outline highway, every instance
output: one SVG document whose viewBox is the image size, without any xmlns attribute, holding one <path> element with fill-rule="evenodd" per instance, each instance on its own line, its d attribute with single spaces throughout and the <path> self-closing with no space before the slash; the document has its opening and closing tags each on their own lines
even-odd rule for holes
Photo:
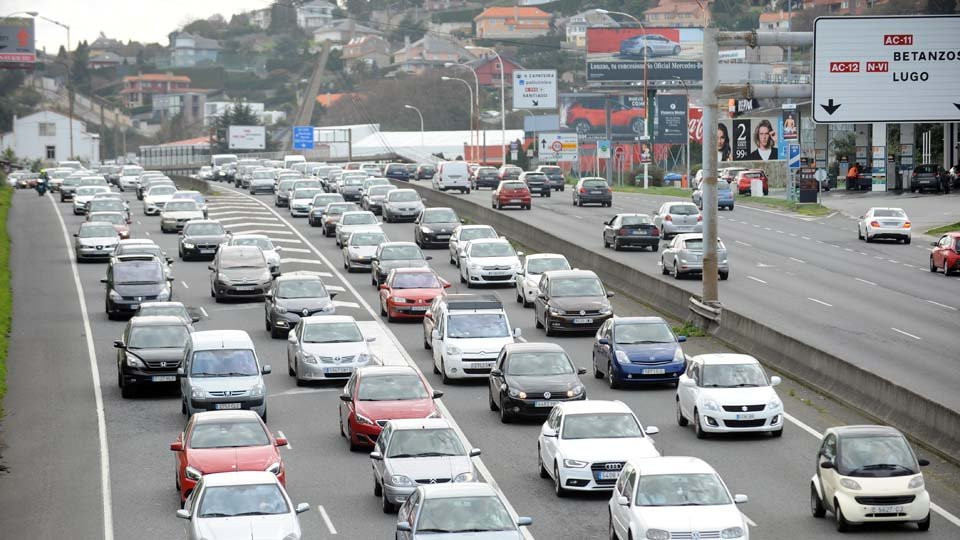
<svg viewBox="0 0 960 540">
<path fill-rule="evenodd" d="M 4 458 L 11 470 L 0 490 L 0 521 L 11 538 L 172 538 L 181 536 L 172 454 L 168 448 L 185 423 L 175 391 L 125 401 L 119 396 L 113 343 L 124 323 L 108 321 L 102 309 L 104 264 L 77 264 L 102 397 L 108 469 L 100 467 L 100 444 L 95 394 L 85 348 L 84 320 L 73 279 L 72 255 L 59 221 L 72 233 L 81 221 L 66 205 L 18 191 L 12 211 L 15 320 L 12 335 Z M 733 275 L 720 289 L 723 300 L 736 309 L 764 309 L 774 324 L 796 329 L 795 337 L 814 342 L 849 331 L 847 350 L 936 352 L 940 364 L 949 336 L 956 335 L 957 315 L 923 303 L 941 289 L 959 287 L 957 280 L 923 274 L 902 264 L 925 257 L 915 246 L 857 245 L 846 218 L 802 221 L 740 207 L 722 215 L 721 234 L 733 254 Z M 337 290 L 337 313 L 356 317 L 386 363 L 414 362 L 445 395 L 441 402 L 471 444 L 484 450 L 479 462 L 486 480 L 497 484 L 518 514 L 533 517 L 530 536 L 543 539 L 606 538 L 606 494 L 558 499 L 536 470 L 537 422 L 505 425 L 488 409 L 484 384 L 444 385 L 432 371 L 419 323 L 387 324 L 370 309 L 378 297 L 366 274 L 342 274 L 340 253 L 333 241 L 282 209 L 273 208 L 271 196 L 252 197 L 216 183 L 210 201 L 210 215 L 235 232 L 263 231 L 284 248 L 282 271 L 319 271 L 331 290 Z M 207 262 L 174 263 L 175 298 L 206 313 L 197 329 L 244 329 L 253 337 L 260 357 L 274 369 L 267 377 L 270 429 L 284 433 L 292 443 L 284 452 L 291 498 L 313 508 L 300 517 L 308 538 L 392 539 L 396 516 L 384 515 L 373 493 L 369 459 L 365 453 L 351 453 L 336 429 L 339 388 L 325 386 L 297 387 L 285 371 L 285 341 L 271 339 L 263 327 L 261 302 L 217 304 L 210 298 Z M 808 489 L 819 433 L 832 424 L 868 421 L 787 379 L 778 390 L 791 417 L 783 437 L 723 437 L 702 441 L 675 423 L 672 387 L 614 390 L 588 375 L 582 378 L 591 399 L 623 399 L 646 425 L 659 426 L 658 446 L 663 454 L 699 456 L 714 465 L 734 492 L 751 497 L 742 509 L 752 522 L 752 538 L 813 539 L 835 536 L 832 522 L 809 516 Z M 523 213 L 533 226 L 561 230 L 600 250 L 599 224 L 611 210 L 572 208 L 566 193 L 534 202 L 534 211 Z M 927 538 L 951 540 L 960 536 L 960 471 L 936 459 L 927 471 L 927 485 L 937 506 Z M 512 325 L 520 327 L 527 341 L 555 341 L 563 345 L 578 366 L 588 367 L 592 336 L 548 338 L 534 327 L 532 311 L 512 302 L 513 289 L 494 289 L 504 299 Z M 173 255 L 177 236 L 160 234 L 158 217 L 143 217 L 138 201 L 132 200 L 134 237 L 151 237 Z M 948 384 L 949 366 L 918 360 L 910 373 L 933 388 Z M 450 292 L 466 292 L 443 250 L 433 250 L 432 268 L 453 284 Z M 850 537 L 914 538 L 916 528 L 893 526 L 860 529 Z M 617 195 L 616 205 L 631 211 L 655 209 L 657 198 Z M 606 253 L 628 259 L 658 274 L 655 253 Z M 695 337 L 684 346 L 687 354 L 719 351 L 716 340 Z M 618 295 L 614 304 L 619 315 L 652 314 L 644 307 Z M 383 224 L 392 240 L 413 240 L 412 224 Z M 904 314 L 892 322 L 874 305 L 889 297 Z M 883 335 L 885 325 L 919 333 L 921 340 Z M 859 265 L 860 252 L 888 258 Z M 803 275 L 825 289 L 807 292 Z M 875 283 L 859 293 L 857 277 Z M 113 517 L 103 526 L 103 500 Z M 42 281 L 30 277 L 36 268 L 45 268 Z M 851 321 L 855 309 L 872 319 Z M 806 299 L 804 295 L 832 304 L 831 309 Z M 489 192 L 469 195 L 488 203 Z M 684 286 L 699 289 L 699 281 L 686 281 Z M 783 304 L 801 307 L 784 314 Z M 862 297 L 859 304 L 847 305 L 851 297 Z M 100 489 L 103 477 L 110 494 Z M 832 284 L 841 275 L 846 283 Z"/>
</svg>

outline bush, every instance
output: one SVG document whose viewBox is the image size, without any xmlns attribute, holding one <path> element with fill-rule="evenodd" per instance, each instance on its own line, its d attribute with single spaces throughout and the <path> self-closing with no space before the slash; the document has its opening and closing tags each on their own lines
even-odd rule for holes
<svg viewBox="0 0 960 540">
<path fill-rule="evenodd" d="M 652 164 L 648 166 L 648 173 L 650 178 L 649 183 L 650 186 L 663 186 L 663 178 L 666 172 L 661 168 Z M 643 176 L 643 169 L 642 167 L 633 174 L 634 184 L 642 186 L 644 181 Z"/>
</svg>

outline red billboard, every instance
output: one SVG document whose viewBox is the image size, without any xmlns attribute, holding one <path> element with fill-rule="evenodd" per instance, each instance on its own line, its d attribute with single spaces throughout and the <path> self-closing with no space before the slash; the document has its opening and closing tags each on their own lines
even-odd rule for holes
<svg viewBox="0 0 960 540">
<path fill-rule="evenodd" d="M 703 30 L 699 28 L 644 28 L 635 27 L 617 28 L 597 27 L 587 29 L 586 77 L 588 82 L 626 82 L 672 80 L 676 79 L 698 81 L 702 79 L 703 56 L 702 51 Z"/>
</svg>

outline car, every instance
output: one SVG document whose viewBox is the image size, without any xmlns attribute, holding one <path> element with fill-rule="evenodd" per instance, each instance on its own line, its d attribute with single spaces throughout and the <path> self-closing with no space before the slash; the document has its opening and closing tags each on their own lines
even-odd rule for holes
<svg viewBox="0 0 960 540">
<path fill-rule="evenodd" d="M 109 193 L 99 193 L 86 203 L 85 208 L 86 214 L 104 212 L 114 212 L 121 213 L 126 224 L 130 224 L 132 221 L 128 207 L 124 201 L 111 198 L 107 198 L 115 194 Z"/>
<path fill-rule="evenodd" d="M 498 238 L 498 235 L 493 227 L 486 225 L 458 225 L 452 232 L 448 243 L 449 257 L 449 261 L 451 265 L 459 266 L 459 260 L 463 245 L 470 240 L 486 238 Z"/>
<path fill-rule="evenodd" d="M 575 130 L 578 134 L 583 135 L 593 132 L 602 132 L 606 125 L 606 109 L 604 98 L 582 98 L 574 101 L 566 108 L 565 125 Z M 609 107 L 610 113 L 610 127 L 612 132 L 629 132 L 636 135 L 642 135 L 646 133 L 646 114 L 644 108 L 625 105 L 619 102 L 612 102 Z"/>
<path fill-rule="evenodd" d="M 694 274 L 703 274 L 703 235 L 686 233 L 675 236 L 661 253 L 660 265 L 662 275 L 668 275 L 672 274 L 675 279 L 679 279 L 684 276 Z M 718 238 L 717 255 L 717 266 L 719 279 L 724 280 L 728 279 L 730 270 L 727 252 L 722 240 Z"/>
<path fill-rule="evenodd" d="M 387 178 L 396 180 L 409 181 L 409 175 L 405 163 L 390 163 L 384 168 L 383 175 Z"/>
<path fill-rule="evenodd" d="M 542 197 L 550 197 L 552 193 L 552 188 L 545 174 L 536 172 L 522 172 L 518 180 L 525 183 L 532 194 L 536 194 Z"/>
<path fill-rule="evenodd" d="M 494 189 L 499 185 L 500 181 L 498 168 L 486 166 L 482 166 L 477 168 L 475 172 L 471 176 L 471 188 L 477 190 L 483 187 L 487 187 Z"/>
<path fill-rule="evenodd" d="M 172 288 L 173 276 L 165 273 L 163 264 L 154 254 L 139 253 L 141 254 L 112 255 L 105 277 L 100 282 L 105 284 L 105 311 L 110 321 L 122 316 L 132 316 L 139 310 L 141 302 L 155 300 L 164 301 L 171 300 L 173 293 Z"/>
<path fill-rule="evenodd" d="M 918 191 L 933 190 L 939 193 L 944 191 L 949 193 L 950 184 L 947 180 L 947 173 L 941 165 L 935 164 L 919 164 L 914 167 L 910 177 L 910 189 L 911 193 Z"/>
<path fill-rule="evenodd" d="M 173 263 L 173 259 L 167 256 L 165 252 L 152 240 L 147 239 L 127 239 L 119 241 L 114 250 L 112 256 L 135 254 L 147 254 L 155 256 L 163 265 L 165 274 L 169 278 L 172 274 L 172 270 L 169 266 Z"/>
<path fill-rule="evenodd" d="M 208 216 L 208 206 L 205 197 L 200 192 L 191 190 L 179 190 L 173 194 L 172 200 L 193 200 L 198 206 L 203 213 L 203 217 L 205 220 Z"/>
<path fill-rule="evenodd" d="M 367 178 L 363 183 L 360 188 L 361 196 L 361 206 L 362 204 L 362 199 L 364 194 L 366 194 L 369 189 L 375 186 L 393 186 L 387 178 L 379 177 L 374 177 L 372 178 Z"/>
<path fill-rule="evenodd" d="M 274 180 L 274 174 L 272 170 L 268 169 L 258 169 L 260 170 L 255 170 L 250 173 L 249 186 L 248 190 L 251 195 L 254 195 L 258 193 L 268 193 L 273 194 L 276 187 Z"/>
<path fill-rule="evenodd" d="M 536 172 L 542 173 L 548 178 L 548 182 L 551 188 L 556 191 L 564 191 L 566 180 L 563 171 L 559 166 L 551 165 L 541 165 L 536 168 Z"/>
<path fill-rule="evenodd" d="M 626 462 L 633 458 L 652 458 L 660 455 L 652 436 L 660 432 L 656 426 L 643 427 L 636 415 L 622 401 L 590 400 L 576 400 L 560 402 L 549 411 L 549 415 L 541 428 L 537 446 L 537 461 L 540 478 L 553 478 L 555 495 L 562 497 L 573 491 L 607 491 L 613 489 Z"/>
<path fill-rule="evenodd" d="M 64 180 L 60 187 L 60 202 L 65 202 L 68 200 L 72 200 L 76 191 L 81 186 L 81 178 L 71 176 L 64 179 Z"/>
<path fill-rule="evenodd" d="M 382 172 L 380 166 L 375 163 L 361 163 L 359 169 L 359 170 L 365 172 L 370 176 L 381 176 Z"/>
<path fill-rule="evenodd" d="M 281 274 L 280 266 L 281 262 L 280 251 L 282 251 L 282 246 L 276 246 L 270 238 L 264 234 L 236 234 L 230 236 L 226 244 L 229 246 L 254 246 L 260 249 L 263 254 L 269 268 L 271 275 L 275 277 Z"/>
<path fill-rule="evenodd" d="M 419 164 L 413 177 L 413 179 L 418 180 L 432 180 L 433 176 L 435 175 L 436 169 L 433 165 L 429 164 Z"/>
<path fill-rule="evenodd" d="M 680 344 L 686 342 L 686 336 L 677 336 L 661 317 L 615 317 L 606 321 L 596 333 L 592 349 L 592 370 L 595 378 L 606 378 L 610 388 L 617 388 L 626 384 L 645 383 L 661 384 L 666 383 L 676 385 L 687 367 L 687 360 Z"/>
<path fill-rule="evenodd" d="M 284 207 L 288 206 L 289 198 L 289 189 L 297 179 L 285 179 L 278 182 L 274 191 L 274 203 L 276 207 Z"/>
<path fill-rule="evenodd" d="M 290 185 L 287 191 L 288 205 L 289 207 L 289 201 L 297 190 L 306 189 L 314 189 L 319 190 L 315 193 L 323 193 L 323 189 L 318 179 L 312 178 L 307 178 L 299 177 Z M 312 201 L 312 196 L 308 198 Z"/>
<path fill-rule="evenodd" d="M 585 177 L 578 180 L 572 191 L 572 205 L 581 207 L 587 204 L 597 204 L 608 207 L 612 206 L 612 189 L 607 183 L 605 179 L 597 177 Z"/>
<path fill-rule="evenodd" d="M 74 234 L 74 250 L 77 262 L 81 262 L 92 259 L 109 259 L 120 240 L 119 234 L 111 223 L 103 222 L 85 222 L 80 224 L 78 232 Z"/>
<path fill-rule="evenodd" d="M 144 168 L 134 165 L 125 165 L 121 167 L 117 184 L 120 191 L 132 190 L 136 190 L 138 184 L 139 176 L 144 173 Z"/>
<path fill-rule="evenodd" d="M 718 173 L 718 186 L 722 180 L 723 181 L 730 185 L 734 182 L 740 172 L 749 170 L 743 167 L 727 167 L 719 170 Z M 701 174 L 701 178 L 697 182 L 698 187 L 702 178 L 702 171 L 698 171 L 698 174 Z"/>
<path fill-rule="evenodd" d="M 323 227 L 322 234 L 327 237 L 336 235 L 336 226 L 339 222 L 343 214 L 347 212 L 359 211 L 360 210 L 356 203 L 352 202 L 342 202 L 340 203 L 329 203 L 324 210 L 322 219 Z"/>
<path fill-rule="evenodd" d="M 432 390 L 419 372 L 412 367 L 404 366 L 365 366 L 355 370 L 340 395 L 339 414 L 340 435 L 347 439 L 351 451 L 374 446 L 383 427 L 390 420 L 412 418 L 440 418 L 441 414 L 434 400 L 442 397 L 443 392 Z"/>
<path fill-rule="evenodd" d="M 424 342 L 425 348 L 433 350 L 433 372 L 440 374 L 444 384 L 449 384 L 452 379 L 473 378 L 486 378 L 494 367 L 500 350 L 521 336 L 520 328 L 511 329 L 509 319 L 500 299 L 496 295 L 448 294 L 435 297 L 423 320 Z"/>
<path fill-rule="evenodd" d="M 408 219 L 412 221 L 423 211 L 424 205 L 418 193 L 412 189 L 397 189 L 388 191 L 384 199 L 382 212 L 384 219 L 387 223 Z"/>
<path fill-rule="evenodd" d="M 735 204 L 733 191 L 728 183 L 721 181 L 717 183 L 717 196 L 718 210 L 728 209 L 733 211 Z M 702 185 L 698 185 L 694 190 L 691 196 L 693 202 L 701 211 L 703 207 L 702 201 L 703 195 Z"/>
<path fill-rule="evenodd" d="M 542 253 L 525 255 L 522 267 L 518 272 L 516 282 L 517 302 L 526 307 L 532 306 L 537 294 L 540 279 L 544 271 L 555 270 L 567 270 L 571 268 L 565 256 L 561 254 Z"/>
<path fill-rule="evenodd" d="M 273 338 L 283 337 L 303 318 L 315 315 L 333 315 L 336 309 L 332 299 L 338 294 L 334 291 L 328 291 L 320 276 L 302 272 L 295 272 L 286 274 L 275 279 L 264 295 L 265 328 Z"/>
<path fill-rule="evenodd" d="M 523 252 L 516 252 L 509 241 L 503 238 L 477 239 L 466 242 L 460 255 L 460 282 L 467 284 L 468 289 L 478 285 L 515 285 L 518 273 L 522 267 L 518 258 L 524 256 Z"/>
<path fill-rule="evenodd" d="M 604 248 L 612 247 L 616 251 L 629 247 L 649 248 L 654 252 L 658 251 L 660 240 L 660 232 L 649 215 L 632 213 L 620 213 L 604 223 L 602 238 Z"/>
<path fill-rule="evenodd" d="M 370 211 L 377 215 L 382 214 L 383 202 L 387 193 L 398 188 L 391 185 L 375 185 L 365 188 L 363 196 L 361 199 L 361 208 L 365 210 Z"/>
<path fill-rule="evenodd" d="M 626 462 L 616 483 L 608 504 L 608 533 L 610 538 L 635 539 L 704 538 L 749 539 L 749 530 L 746 519 L 736 506 L 748 502 L 748 496 L 740 494 L 731 495 L 726 485 L 711 466 L 699 458 L 680 456 L 672 457 L 632 458 Z"/>
<path fill-rule="evenodd" d="M 181 394 L 181 413 L 188 416 L 202 410 L 254 410 L 263 420 L 267 419 L 266 390 L 262 375 L 271 373 L 271 366 L 260 364 L 253 342 L 244 330 L 210 330 L 191 333 L 184 356 L 184 360 L 178 371 Z"/>
<path fill-rule="evenodd" d="M 118 212 L 113 212 L 100 211 L 88 213 L 86 221 L 95 222 L 103 222 L 110 223 L 114 228 L 121 239 L 129 239 L 130 233 L 130 229 L 124 213 Z"/>
<path fill-rule="evenodd" d="M 641 34 L 621 41 L 620 46 L 620 55 L 625 57 L 638 56 L 649 58 L 659 56 L 675 56 L 680 54 L 681 50 L 680 44 L 657 34 Z"/>
<path fill-rule="evenodd" d="M 290 211 L 290 215 L 294 217 L 308 217 L 310 212 L 312 202 L 315 196 L 324 194 L 322 188 L 318 187 L 312 188 L 297 188 L 292 191 L 288 202 L 288 206 Z"/>
<path fill-rule="evenodd" d="M 265 471 L 274 474 L 279 484 L 285 486 L 286 469 L 279 448 L 288 445 L 287 439 L 281 435 L 275 436 L 254 411 L 235 410 L 231 411 L 205 411 L 194 414 L 170 446 L 175 455 L 175 471 L 181 504 L 185 502 L 204 475 L 238 471 Z"/>
<path fill-rule="evenodd" d="M 384 282 L 380 287 L 379 296 L 380 313 L 392 322 L 398 319 L 412 318 L 417 319 L 423 318 L 434 298 L 443 293 L 445 289 L 450 287 L 450 283 L 437 275 L 431 268 L 395 268 L 389 272 Z"/>
<path fill-rule="evenodd" d="M 697 438 L 703 439 L 714 433 L 766 432 L 775 437 L 782 437 L 784 422 L 784 405 L 774 389 L 782 381 L 776 376 L 768 378 L 758 361 L 750 355 L 727 353 L 697 355 L 691 358 L 684 373 L 680 377 L 676 395 L 677 421 L 680 426 L 685 426 L 692 421 Z"/>
<path fill-rule="evenodd" d="M 160 211 L 160 224 L 161 232 L 165 233 L 172 232 L 177 232 L 183 229 L 187 222 L 191 220 L 201 220 L 205 218 L 202 210 L 196 202 L 188 199 L 176 200 L 170 199 L 163 207 Z"/>
<path fill-rule="evenodd" d="M 212 175 L 214 180 L 221 181 L 226 181 L 233 180 L 226 169 L 228 165 L 238 163 L 238 156 L 234 154 L 212 154 L 211 159 Z"/>
<path fill-rule="evenodd" d="M 227 241 L 228 233 L 218 221 L 212 220 L 192 220 L 185 224 L 179 236 L 179 258 L 185 261 L 192 257 L 213 258 L 221 245 Z"/>
<path fill-rule="evenodd" d="M 448 247 L 452 232 L 463 222 L 452 208 L 446 207 L 430 207 L 423 210 L 414 221 L 414 241 L 421 248 L 433 248 Z"/>
<path fill-rule="evenodd" d="M 140 309 L 136 312 L 135 317 L 142 317 L 169 316 L 180 318 L 193 332 L 192 323 L 200 321 L 201 317 L 189 311 L 181 302 L 175 301 L 149 301 L 140 303 Z"/>
<path fill-rule="evenodd" d="M 508 206 L 518 206 L 522 209 L 530 210 L 532 203 L 532 199 L 531 192 L 526 183 L 518 181 L 501 181 L 491 194 L 491 207 L 495 209 L 502 209 Z"/>
<path fill-rule="evenodd" d="M 858 238 L 869 243 L 879 239 L 890 239 L 907 244 L 911 243 L 911 223 L 905 212 L 899 208 L 872 207 L 858 219 L 857 225 L 858 229 Z"/>
<path fill-rule="evenodd" d="M 881 522 L 914 522 L 922 532 L 930 528 L 930 501 L 921 468 L 929 464 L 928 460 L 918 458 L 904 435 L 892 427 L 875 425 L 830 426 L 825 432 L 816 457 L 816 470 L 810 485 L 810 506 L 812 515 L 817 518 L 823 518 L 828 510 L 833 513 L 838 532 L 849 532 L 853 526 Z"/>
<path fill-rule="evenodd" d="M 152 316 L 139 314 L 129 320 L 119 340 L 114 340 L 114 346 L 117 350 L 116 360 L 118 384 L 123 398 L 132 398 L 142 389 L 159 385 L 171 385 L 176 387 L 177 379 L 177 371 L 192 329 L 191 324 L 176 316 Z"/>
<path fill-rule="evenodd" d="M 944 234 L 936 241 L 931 243 L 933 247 L 930 257 L 929 268 L 932 273 L 942 269 L 944 276 L 949 276 L 951 272 L 960 271 L 960 232 L 953 232 Z"/>
<path fill-rule="evenodd" d="M 361 189 L 364 183 L 370 177 L 362 173 L 349 173 L 342 176 L 338 185 L 338 192 L 343 196 L 346 201 L 350 201 L 359 202 L 362 196 Z"/>
<path fill-rule="evenodd" d="M 211 272 L 210 277 L 210 293 L 217 303 L 230 298 L 248 299 L 252 298 L 259 299 L 269 292 L 272 284 L 273 277 L 264 255 L 259 247 L 247 245 L 226 245 L 217 250 L 214 259 L 208 268 Z"/>
<path fill-rule="evenodd" d="M 92 200 L 95 195 L 102 193 L 110 193 L 110 188 L 106 186 L 79 186 L 76 190 L 72 198 L 73 202 L 73 215 L 84 215 L 86 212 L 86 206 L 88 202 Z"/>
<path fill-rule="evenodd" d="M 359 368 L 377 363 L 368 345 L 377 338 L 364 336 L 353 317 L 338 315 L 318 315 L 304 316 L 289 333 L 286 351 L 288 374 L 295 377 L 297 386 L 301 386 L 309 382 L 337 382 L 341 384 Z"/>
<path fill-rule="evenodd" d="M 654 224 L 660 232 L 661 239 L 665 240 L 679 233 L 697 233 L 702 232 L 702 214 L 700 210 L 695 204 L 688 202 L 666 202 L 659 208 L 653 219 Z"/>
<path fill-rule="evenodd" d="M 204 180 L 212 180 L 212 166 L 201 166 L 198 172 L 199 179 Z"/>
<path fill-rule="evenodd" d="M 154 187 L 161 186 L 167 186 L 176 190 L 176 186 L 172 180 L 159 174 L 155 175 L 141 175 L 140 183 L 137 186 L 137 199 L 143 201 L 147 192 Z"/>
<path fill-rule="evenodd" d="M 519 528 L 531 525 L 533 521 L 528 517 L 512 518 L 496 489 L 488 484 L 479 482 L 463 482 L 443 484 L 418 486 L 415 491 L 399 509 L 396 536 L 397 540 L 425 540 L 437 537 L 440 530 L 444 539 L 497 540 L 519 540 L 525 537 Z"/>
<path fill-rule="evenodd" d="M 594 272 L 589 270 L 553 270 L 542 273 L 534 303 L 535 327 L 545 329 L 546 335 L 550 336 L 560 332 L 576 332 L 589 331 L 596 332 L 605 321 L 613 316 L 613 309 L 609 299 L 616 294 L 612 291 L 608 291 Z"/>
<path fill-rule="evenodd" d="M 470 193 L 471 189 L 469 168 L 467 163 L 463 161 L 441 161 L 437 166 L 436 172 L 432 179 L 432 186 L 439 191 L 458 190 L 462 193 Z"/>
<path fill-rule="evenodd" d="M 386 234 L 381 231 L 358 231 L 351 234 L 343 244 L 342 249 L 344 268 L 349 272 L 372 269 L 372 261 L 380 244 L 390 241 Z"/>
<path fill-rule="evenodd" d="M 184 508 L 177 511 L 177 517 L 188 521 L 186 527 L 188 540 L 208 540 L 237 538 L 237 531 L 241 531 L 255 537 L 255 531 L 269 531 L 265 534 L 286 540 L 301 540 L 302 534 L 298 514 L 308 511 L 311 506 L 307 503 L 293 504 L 276 475 L 268 471 L 237 471 L 210 474 L 201 477 L 193 492 L 184 503 Z"/>
<path fill-rule="evenodd" d="M 340 219 L 335 226 L 334 234 L 337 246 L 342 248 L 346 240 L 352 232 L 369 231 L 381 231 L 381 225 L 378 219 L 372 212 L 360 210 L 356 210 L 343 213 Z"/>
<path fill-rule="evenodd" d="M 143 209 L 144 215 L 150 216 L 159 214 L 166 202 L 172 199 L 174 193 L 177 191 L 175 186 L 163 184 L 161 185 L 151 186 L 148 190 L 144 192 L 143 203 Z"/>
<path fill-rule="evenodd" d="M 752 195 L 752 182 L 759 179 L 762 183 L 763 196 L 769 195 L 768 179 L 763 169 L 747 169 L 738 172 L 734 182 L 736 184 L 738 194 L 745 194 Z"/>
<path fill-rule="evenodd" d="M 523 169 L 518 166 L 512 165 L 502 165 L 498 170 L 498 178 L 501 182 L 507 180 L 519 180 L 521 174 L 524 172 Z"/>
<path fill-rule="evenodd" d="M 396 268 L 413 268 L 428 267 L 432 256 L 425 256 L 416 244 L 409 242 L 383 242 L 378 247 L 372 259 L 371 266 L 371 283 L 376 289 L 384 282 L 390 271 Z"/>
<path fill-rule="evenodd" d="M 310 211 L 308 215 L 308 222 L 311 227 L 321 226 L 323 223 L 323 216 L 327 205 L 333 203 L 344 202 L 341 195 L 334 193 L 322 193 L 314 196 L 310 204 Z"/>
<path fill-rule="evenodd" d="M 374 495 L 381 498 L 381 505 L 384 513 L 392 513 L 422 484 L 441 484 L 479 481 L 478 473 L 472 462 L 472 458 L 480 455 L 480 449 L 474 448 L 467 452 L 456 432 L 445 418 L 405 419 L 389 420 L 384 427 L 370 456 L 374 479 Z"/>
<path fill-rule="evenodd" d="M 576 367 L 560 345 L 553 343 L 507 343 L 500 351 L 495 364 L 488 377 L 488 403 L 491 411 L 498 411 L 501 423 L 510 423 L 514 418 L 529 417 L 546 417 L 554 406 L 573 400 L 587 400 L 586 390 L 578 376 L 586 373 L 586 369 Z"/>
</svg>

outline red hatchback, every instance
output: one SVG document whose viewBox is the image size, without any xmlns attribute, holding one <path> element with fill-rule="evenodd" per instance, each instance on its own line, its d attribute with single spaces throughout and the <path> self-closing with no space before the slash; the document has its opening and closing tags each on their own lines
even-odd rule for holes
<svg viewBox="0 0 960 540">
<path fill-rule="evenodd" d="M 492 193 L 492 208 L 497 209 L 501 209 L 507 206 L 518 206 L 522 209 L 530 210 L 532 202 L 531 193 L 526 183 L 521 181 L 501 181 L 497 188 Z"/>
<path fill-rule="evenodd" d="M 433 400 L 442 397 L 442 392 L 431 389 L 419 372 L 408 366 L 365 366 L 357 369 L 347 383 L 340 397 L 339 416 L 340 434 L 348 440 L 351 450 L 373 446 L 387 421 L 395 419 L 437 418 L 442 417 Z"/>
<path fill-rule="evenodd" d="M 244 471 L 269 471 L 276 475 L 281 485 L 285 485 L 285 469 L 278 447 L 287 445 L 286 437 L 274 437 L 257 413 L 251 410 L 211 411 L 195 413 L 190 419 L 185 429 L 169 447 L 175 452 L 176 466 L 176 482 L 182 504 L 204 474 Z"/>
<path fill-rule="evenodd" d="M 960 232 L 951 232 L 943 235 L 937 241 L 932 243 L 933 247 L 930 257 L 930 272 L 943 271 L 945 276 L 954 271 L 960 271 Z"/>
<path fill-rule="evenodd" d="M 762 181 L 763 195 L 768 195 L 769 191 L 768 184 L 768 179 L 763 170 L 757 169 L 748 169 L 737 172 L 736 181 L 739 194 L 744 194 L 751 193 L 751 182 L 758 179 Z"/>
<path fill-rule="evenodd" d="M 450 288 L 450 283 L 436 275 L 434 271 L 428 268 L 398 268 L 391 271 L 385 281 L 380 287 L 379 295 L 381 315 L 387 316 L 388 322 L 400 318 L 422 319 L 433 299 L 443 293 L 444 289 Z"/>
</svg>

